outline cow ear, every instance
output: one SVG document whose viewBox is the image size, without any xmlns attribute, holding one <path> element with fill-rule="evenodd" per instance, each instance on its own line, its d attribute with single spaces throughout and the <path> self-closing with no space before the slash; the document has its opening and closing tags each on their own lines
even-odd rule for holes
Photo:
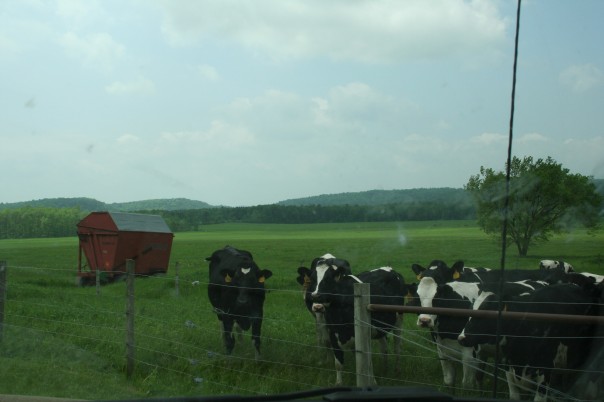
<svg viewBox="0 0 604 402">
<path fill-rule="evenodd" d="M 458 280 L 461 276 L 462 271 L 463 273 L 464 262 L 460 260 L 456 262 L 455 262 L 451 268 L 452 272 L 453 271 L 452 275 L 453 279 Z"/>
<path fill-rule="evenodd" d="M 258 273 L 260 273 L 258 280 L 259 283 L 264 283 L 264 281 L 272 276 L 272 271 L 268 270 L 264 269 L 266 270 L 262 270 Z"/>
<path fill-rule="evenodd" d="M 307 267 L 300 266 L 297 271 L 298 272 L 298 276 L 296 279 L 299 284 L 302 285 L 306 284 L 310 282 L 310 278 L 311 272 Z"/>
<path fill-rule="evenodd" d="M 418 264 L 413 263 L 411 268 L 416 275 L 418 279 L 421 279 L 421 275 L 425 269 L 425 268 Z"/>
<path fill-rule="evenodd" d="M 232 282 L 232 279 L 234 275 L 234 271 L 232 270 L 226 269 L 222 269 L 220 272 L 221 274 L 224 278 L 226 283 L 228 283 Z"/>
</svg>

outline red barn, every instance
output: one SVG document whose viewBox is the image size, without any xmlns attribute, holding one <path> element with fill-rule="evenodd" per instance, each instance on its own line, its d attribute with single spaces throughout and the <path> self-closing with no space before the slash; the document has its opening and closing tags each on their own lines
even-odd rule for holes
<svg viewBox="0 0 604 402">
<path fill-rule="evenodd" d="M 79 239 L 79 252 L 78 275 L 80 284 L 90 283 L 94 282 L 97 268 L 107 282 L 126 272 L 126 259 L 133 259 L 135 263 L 135 273 L 139 275 L 150 275 L 167 272 L 173 239 L 173 234 L 161 216 L 155 215 L 113 212 L 92 212 L 77 224 L 77 231 Z M 82 251 L 87 259 L 83 267 Z"/>
</svg>

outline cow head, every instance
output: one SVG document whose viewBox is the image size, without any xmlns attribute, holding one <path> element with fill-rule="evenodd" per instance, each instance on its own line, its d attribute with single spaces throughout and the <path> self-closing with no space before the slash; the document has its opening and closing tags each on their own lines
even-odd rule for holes
<svg viewBox="0 0 604 402">
<path fill-rule="evenodd" d="M 304 299 L 308 309 L 315 314 L 321 314 L 324 310 L 324 306 L 320 304 L 315 304 L 315 299 L 318 292 L 319 285 L 328 269 L 334 266 L 339 267 L 349 275 L 351 272 L 349 261 L 338 258 L 328 253 L 324 255 L 316 258 L 312 261 L 310 269 L 306 267 L 299 267 L 297 271 L 298 273 L 297 281 L 302 287 L 304 295 Z"/>
<path fill-rule="evenodd" d="M 425 277 L 430 277 L 434 279 L 437 284 L 442 284 L 460 279 L 460 278 L 464 272 L 464 261 L 459 261 L 455 262 L 452 267 L 448 267 L 444 261 L 440 260 L 434 260 L 425 268 L 418 264 L 412 264 L 412 269 L 415 274 L 417 279 L 420 280 Z"/>
<path fill-rule="evenodd" d="M 312 293 L 313 302 L 313 311 L 324 311 L 325 308 L 329 306 L 332 301 L 338 297 L 338 284 L 342 279 L 345 276 L 350 274 L 346 267 L 338 265 L 329 265 L 322 273 L 316 291 Z"/>
<path fill-rule="evenodd" d="M 417 293 L 421 307 L 432 307 L 432 303 L 433 299 L 436 294 L 438 285 L 433 277 L 427 276 L 421 279 L 417 287 Z M 424 327 L 433 328 L 435 324 L 436 316 L 432 314 L 419 314 L 417 321 L 417 326 Z"/>
<path fill-rule="evenodd" d="M 229 288 L 237 290 L 236 303 L 239 305 L 244 305 L 249 303 L 251 297 L 264 296 L 265 288 L 264 284 L 266 279 L 270 278 L 272 275 L 272 271 L 265 269 L 260 269 L 254 264 L 250 264 L 249 266 L 239 267 L 235 269 L 230 269 L 226 268 L 219 271 L 224 278 L 225 283 Z"/>
</svg>

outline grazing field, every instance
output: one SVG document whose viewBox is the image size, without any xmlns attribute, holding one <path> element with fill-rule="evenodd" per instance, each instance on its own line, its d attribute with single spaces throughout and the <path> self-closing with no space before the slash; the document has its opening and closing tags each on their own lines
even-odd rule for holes
<svg viewBox="0 0 604 402">
<path fill-rule="evenodd" d="M 78 252 L 77 238 L 0 240 L 0 259 L 8 262 L 7 291 L 0 354 L 0 394 L 19 394 L 94 399 L 203 395 L 280 393 L 331 386 L 335 380 L 332 358 L 316 346 L 313 321 L 304 306 L 299 286 L 295 281 L 297 268 L 302 265 L 309 266 L 313 258 L 328 252 L 350 261 L 354 272 L 392 265 L 409 282 L 415 281 L 411 263 L 427 264 L 433 259 L 441 259 L 450 264 L 461 258 L 469 266 L 499 267 L 501 246 L 483 233 L 470 221 L 437 221 L 431 222 L 367 223 L 300 225 L 260 225 L 230 224 L 205 226 L 203 232 L 175 234 L 169 273 L 164 276 L 137 279 L 135 285 L 136 364 L 133 377 L 127 380 L 125 372 L 125 284 L 121 282 L 103 286 L 98 295 L 95 287 L 75 287 Z M 206 293 L 208 273 L 205 257 L 227 244 L 251 251 L 260 267 L 271 269 L 274 274 L 266 283 L 268 290 L 263 328 L 262 360 L 256 362 L 248 333 L 237 343 L 232 356 L 224 357 L 218 320 L 211 310 Z M 415 327 L 415 315 L 409 314 L 405 318 L 402 365 L 384 370 L 377 355 L 374 360 L 378 385 L 429 386 L 443 390 L 439 364 L 427 332 Z M 506 267 L 536 269 L 540 259 L 562 259 L 573 264 L 577 270 L 604 274 L 604 235 L 589 236 L 580 229 L 529 249 L 529 257 L 517 258 L 515 248 L 509 247 Z M 355 386 L 353 355 L 349 351 L 345 356 L 347 369 L 344 379 L 346 385 Z M 456 391 L 472 395 L 491 395 L 488 383 L 486 392 Z M 501 397 L 507 397 L 502 380 Z M 177 262 L 178 266 L 178 291 L 175 280 Z"/>
</svg>

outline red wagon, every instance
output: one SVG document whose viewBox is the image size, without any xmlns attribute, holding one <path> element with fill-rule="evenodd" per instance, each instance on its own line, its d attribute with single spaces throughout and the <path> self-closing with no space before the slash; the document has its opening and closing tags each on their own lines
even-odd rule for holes
<svg viewBox="0 0 604 402">
<path fill-rule="evenodd" d="M 155 215 L 114 212 L 92 212 L 77 224 L 77 231 L 79 239 L 78 283 L 82 285 L 95 283 L 97 269 L 101 275 L 102 282 L 111 282 L 126 272 L 126 259 L 133 259 L 135 263 L 135 275 L 151 275 L 167 272 L 173 239 L 173 234 L 161 216 Z M 87 257 L 83 262 L 82 253 Z"/>
</svg>

